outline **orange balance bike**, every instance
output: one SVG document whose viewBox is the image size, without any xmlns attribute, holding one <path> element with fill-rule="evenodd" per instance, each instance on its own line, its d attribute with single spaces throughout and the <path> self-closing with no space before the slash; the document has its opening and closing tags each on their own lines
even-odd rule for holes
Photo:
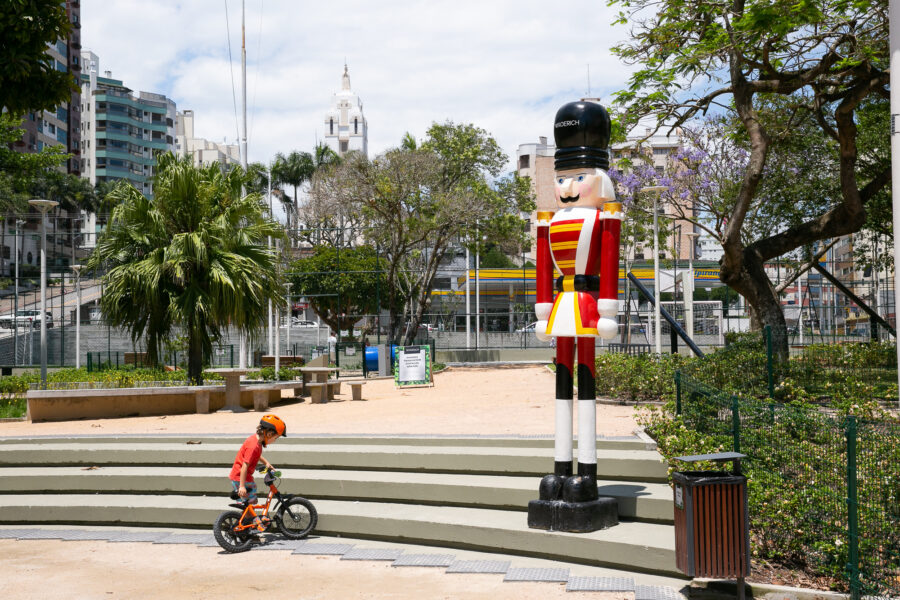
<svg viewBox="0 0 900 600">
<path fill-rule="evenodd" d="M 317 524 L 317 512 L 312 503 L 304 497 L 281 493 L 276 486 L 280 483 L 281 472 L 261 466 L 259 472 L 265 472 L 264 482 L 270 489 L 264 504 L 252 504 L 248 499 L 228 505 L 241 511 L 225 511 L 217 517 L 214 527 L 214 536 L 217 542 L 226 552 L 233 553 L 249 550 L 258 535 L 265 531 L 271 531 L 275 526 L 287 537 L 295 540 L 307 537 Z M 231 495 L 232 500 L 241 500 L 234 491 Z"/>
</svg>

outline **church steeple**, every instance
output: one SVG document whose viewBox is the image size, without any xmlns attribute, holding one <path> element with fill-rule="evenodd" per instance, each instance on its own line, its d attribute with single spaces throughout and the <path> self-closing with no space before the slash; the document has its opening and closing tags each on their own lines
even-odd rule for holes
<svg viewBox="0 0 900 600">
<path fill-rule="evenodd" d="M 345 64 L 344 72 L 342 78 L 342 90 L 346 91 L 350 91 L 350 81 L 347 64 Z"/>
<path fill-rule="evenodd" d="M 326 128 L 325 143 L 342 157 L 349 151 L 359 151 L 367 155 L 368 150 L 367 131 L 367 123 L 363 113 L 363 106 L 361 100 L 351 89 L 348 65 L 345 59 L 341 90 L 334 94 L 334 103 L 332 107 L 326 114 L 324 123 Z"/>
</svg>

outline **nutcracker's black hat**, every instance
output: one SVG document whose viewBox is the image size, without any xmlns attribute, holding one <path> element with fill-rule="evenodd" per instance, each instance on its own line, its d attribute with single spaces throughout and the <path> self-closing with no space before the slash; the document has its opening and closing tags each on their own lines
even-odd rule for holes
<svg viewBox="0 0 900 600">
<path fill-rule="evenodd" d="M 554 123 L 554 136 L 556 145 L 555 158 L 555 170 L 559 171 L 582 167 L 608 169 L 609 163 L 608 147 L 610 136 L 610 118 L 606 110 L 599 104 L 587 101 L 565 103 L 557 112 Z"/>
</svg>

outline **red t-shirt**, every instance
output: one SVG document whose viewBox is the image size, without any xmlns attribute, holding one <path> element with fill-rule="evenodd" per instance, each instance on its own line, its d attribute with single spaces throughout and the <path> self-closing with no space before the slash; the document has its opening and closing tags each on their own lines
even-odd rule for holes
<svg viewBox="0 0 900 600">
<path fill-rule="evenodd" d="M 256 435 L 251 435 L 243 443 L 236 456 L 235 461 L 229 476 L 232 481 L 240 482 L 241 467 L 244 463 L 248 463 L 248 468 L 246 482 L 253 482 L 252 475 L 256 468 L 260 458 L 263 448 Z"/>
</svg>

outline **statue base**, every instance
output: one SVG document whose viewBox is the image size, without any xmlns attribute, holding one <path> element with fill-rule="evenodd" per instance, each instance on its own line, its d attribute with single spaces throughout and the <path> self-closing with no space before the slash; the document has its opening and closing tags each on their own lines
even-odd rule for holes
<svg viewBox="0 0 900 600">
<path fill-rule="evenodd" d="M 577 533 L 586 533 L 618 525 L 618 518 L 617 499 L 609 497 L 600 497 L 595 500 L 580 502 L 570 502 L 563 500 L 533 500 L 528 503 L 528 527 L 553 531 L 563 531 Z"/>
</svg>

